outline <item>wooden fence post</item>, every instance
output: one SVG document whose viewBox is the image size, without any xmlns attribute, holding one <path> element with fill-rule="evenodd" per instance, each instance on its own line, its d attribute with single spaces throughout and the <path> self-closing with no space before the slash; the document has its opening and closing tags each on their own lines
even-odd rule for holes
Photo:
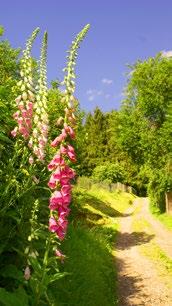
<svg viewBox="0 0 172 306">
<path fill-rule="evenodd" d="M 165 196 L 166 204 L 166 211 L 168 214 L 172 214 L 172 192 L 166 192 Z"/>
</svg>

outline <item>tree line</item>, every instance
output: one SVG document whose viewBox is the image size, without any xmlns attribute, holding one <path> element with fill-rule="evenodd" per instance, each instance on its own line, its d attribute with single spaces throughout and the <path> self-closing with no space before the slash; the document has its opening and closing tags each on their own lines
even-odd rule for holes
<svg viewBox="0 0 172 306">
<path fill-rule="evenodd" d="M 172 58 L 160 53 L 156 56 L 143 61 L 137 61 L 134 65 L 129 67 L 129 71 L 127 79 L 127 85 L 125 91 L 125 96 L 118 111 L 114 110 L 104 113 L 97 107 L 93 113 L 86 114 L 84 118 L 83 123 L 78 132 L 78 152 L 80 163 L 78 166 L 81 175 L 92 176 L 96 179 L 112 182 L 119 181 L 134 187 L 139 195 L 149 195 L 153 208 L 162 212 L 165 210 L 165 192 L 170 191 L 172 186 L 171 172 L 172 168 L 172 162 L 171 158 L 172 148 L 171 135 L 172 137 Z"/>
</svg>

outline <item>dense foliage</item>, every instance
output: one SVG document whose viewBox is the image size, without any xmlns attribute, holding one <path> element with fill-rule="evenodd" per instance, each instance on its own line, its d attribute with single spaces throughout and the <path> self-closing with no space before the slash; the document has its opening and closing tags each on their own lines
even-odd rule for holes
<svg viewBox="0 0 172 306">
<path fill-rule="evenodd" d="M 125 91 L 126 98 L 122 102 L 121 110 L 104 113 L 98 108 L 94 109 L 94 113 L 88 113 L 85 118 L 80 134 L 82 138 L 80 159 L 81 161 L 81 174 L 87 175 L 93 175 L 93 177 L 103 180 L 109 179 L 113 182 L 119 181 L 130 185 L 134 187 L 140 195 L 149 194 L 152 203 L 157 209 L 163 211 L 165 208 L 165 192 L 171 190 L 171 156 L 172 148 L 171 144 L 172 110 L 172 59 L 163 56 L 163 54 L 159 54 L 154 58 L 150 58 L 144 62 L 138 61 L 134 66 L 130 67 L 130 71 L 128 75 L 128 84 Z"/>
</svg>

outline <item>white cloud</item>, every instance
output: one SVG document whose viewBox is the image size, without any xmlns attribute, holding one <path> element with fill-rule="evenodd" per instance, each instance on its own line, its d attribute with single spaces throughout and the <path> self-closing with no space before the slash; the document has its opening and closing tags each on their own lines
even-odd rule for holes
<svg viewBox="0 0 172 306">
<path fill-rule="evenodd" d="M 96 97 L 92 95 L 88 97 L 89 102 L 90 101 L 93 101 L 95 98 Z"/>
<path fill-rule="evenodd" d="M 118 98 L 124 98 L 125 96 L 125 92 L 121 92 L 117 94 L 114 94 L 113 98 L 117 99 Z"/>
<path fill-rule="evenodd" d="M 112 96 L 110 94 L 106 94 L 105 97 L 105 99 L 108 99 Z"/>
<path fill-rule="evenodd" d="M 101 81 L 103 84 L 110 85 L 113 83 L 113 80 L 105 78 L 104 77 Z"/>
<path fill-rule="evenodd" d="M 161 54 L 162 57 L 166 57 L 167 58 L 172 57 L 172 51 L 170 50 L 168 51 L 162 51 Z"/>
<path fill-rule="evenodd" d="M 91 101 L 92 101 L 97 97 L 103 95 L 103 91 L 101 90 L 94 89 L 90 89 L 86 91 L 86 95 L 88 96 L 88 100 Z"/>
<path fill-rule="evenodd" d="M 92 95 L 93 94 L 95 90 L 91 89 L 90 89 L 86 91 L 87 96 L 88 95 Z"/>
<path fill-rule="evenodd" d="M 99 99 L 101 98 L 99 97 L 103 97 L 100 99 L 104 99 L 108 100 L 108 99 L 112 98 L 112 94 L 107 93 L 100 89 L 88 89 L 86 92 L 87 98 L 89 102 L 90 100 L 90 102 L 97 99 Z M 107 84 L 111 84 L 111 82 L 114 82 L 112 80 L 104 79 Z"/>
<path fill-rule="evenodd" d="M 89 95 L 102 95 L 103 93 L 103 91 L 101 90 L 94 89 L 90 89 L 86 91 L 86 94 Z"/>
</svg>

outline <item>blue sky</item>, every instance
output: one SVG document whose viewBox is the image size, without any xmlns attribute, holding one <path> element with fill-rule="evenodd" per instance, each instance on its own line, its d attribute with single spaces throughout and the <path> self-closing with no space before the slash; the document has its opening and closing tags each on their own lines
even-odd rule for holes
<svg viewBox="0 0 172 306">
<path fill-rule="evenodd" d="M 77 83 L 76 96 L 80 101 L 81 107 L 87 110 L 92 110 L 97 106 L 106 111 L 119 108 L 123 90 L 126 85 L 127 79 L 126 74 L 128 70 L 126 64 L 133 64 L 138 58 L 142 60 L 154 55 L 161 50 L 172 50 L 172 1 L 168 0 L 146 0 L 142 1 L 136 0 L 90 0 L 84 1 L 74 0 L 70 1 L 46 0 L 28 0 L 30 1 L 18 0 L 12 1 L 8 0 L 2 1 L 0 7 L 0 22 L 5 28 L 5 33 L 4 38 L 9 39 L 13 47 L 23 47 L 26 39 L 35 27 L 39 26 L 42 31 L 33 48 L 33 55 L 38 57 L 43 31 L 48 30 L 49 35 L 48 58 L 48 78 L 49 82 L 54 79 L 63 77 L 62 70 L 65 65 L 66 50 L 68 50 L 72 40 L 85 24 L 90 23 L 91 27 L 89 32 L 79 51 L 79 55 L 77 65 Z"/>
</svg>

